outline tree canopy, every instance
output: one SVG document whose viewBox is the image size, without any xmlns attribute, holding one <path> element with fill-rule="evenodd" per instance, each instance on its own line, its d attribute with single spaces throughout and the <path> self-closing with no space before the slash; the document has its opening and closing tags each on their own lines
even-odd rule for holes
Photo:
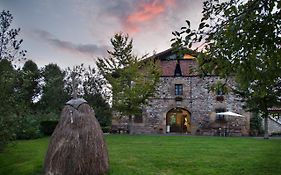
<svg viewBox="0 0 281 175">
<path fill-rule="evenodd" d="M 111 40 L 111 42 L 113 49 L 108 51 L 108 58 L 98 58 L 97 65 L 101 73 L 106 79 L 112 92 L 112 103 L 113 109 L 117 111 L 126 116 L 129 116 L 130 121 L 133 115 L 137 115 L 141 113 L 141 108 L 147 98 L 153 94 L 155 85 L 158 82 L 159 74 L 158 68 L 154 62 L 149 60 L 144 61 L 142 56 L 142 58 L 137 57 L 133 52 L 133 40 L 129 38 L 129 36 L 121 33 L 117 33 Z"/>
<path fill-rule="evenodd" d="M 274 106 L 280 105 L 281 101 L 281 9 L 281 0 L 250 0 L 246 1 L 240 0 L 233 0 L 220 2 L 219 0 L 205 0 L 203 3 L 203 16 L 197 30 L 192 30 L 190 22 L 186 21 L 187 25 L 181 28 L 181 30 L 173 32 L 176 37 L 172 39 L 174 47 L 180 47 L 185 46 L 192 47 L 199 52 L 198 59 L 200 67 L 204 74 L 215 74 L 227 79 L 231 75 L 238 84 L 232 90 L 243 98 L 249 110 L 256 111 L 262 114 L 265 119 L 265 138 L 268 138 L 267 128 L 268 108 Z"/>
<path fill-rule="evenodd" d="M 53 113 L 59 114 L 63 107 L 65 103 L 69 98 L 69 97 L 64 87 L 64 82 L 65 72 L 61 70 L 59 66 L 55 64 L 49 64 L 44 67 L 42 74 L 42 76 L 44 80 L 44 84 L 42 88 L 42 96 L 39 102 L 40 104 L 40 110 L 47 112 L 55 112 Z"/>
</svg>

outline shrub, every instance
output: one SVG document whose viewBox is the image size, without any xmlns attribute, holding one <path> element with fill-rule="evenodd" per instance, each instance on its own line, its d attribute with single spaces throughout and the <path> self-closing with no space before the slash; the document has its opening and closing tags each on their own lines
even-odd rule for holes
<svg viewBox="0 0 281 175">
<path fill-rule="evenodd" d="M 105 133 L 109 133 L 111 128 L 110 126 L 104 126 L 106 127 L 101 127 L 101 128 L 104 134 Z"/>
<path fill-rule="evenodd" d="M 58 123 L 58 121 L 42 121 L 40 124 L 40 129 L 41 133 L 48 136 L 52 135 L 52 134 L 54 131 Z"/>
<path fill-rule="evenodd" d="M 0 114 L 0 151 L 2 151 L 7 143 L 10 141 L 15 139 L 16 137 L 14 130 L 14 116 L 12 115 L 4 115 Z"/>
<path fill-rule="evenodd" d="M 262 118 L 258 116 L 257 112 L 256 114 L 255 112 L 253 116 L 250 120 L 250 134 L 253 136 L 257 136 L 263 134 L 262 122 Z"/>
<path fill-rule="evenodd" d="M 273 132 L 272 131 L 271 136 L 281 136 L 281 131 L 277 132 Z"/>
<path fill-rule="evenodd" d="M 31 139 L 38 138 L 42 136 L 39 129 L 40 117 L 33 114 L 24 114 L 26 115 L 18 116 L 16 117 L 14 122 L 15 128 L 16 139 Z"/>
</svg>

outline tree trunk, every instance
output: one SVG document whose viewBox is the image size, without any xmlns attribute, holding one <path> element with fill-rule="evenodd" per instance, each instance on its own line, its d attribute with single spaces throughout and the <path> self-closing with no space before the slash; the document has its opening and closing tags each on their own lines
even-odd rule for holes
<svg viewBox="0 0 281 175">
<path fill-rule="evenodd" d="M 266 113 L 264 117 L 264 139 L 269 139 L 268 128 L 268 113 Z"/>
<path fill-rule="evenodd" d="M 129 115 L 129 122 L 128 126 L 129 134 L 132 134 L 132 126 L 133 124 L 132 115 Z"/>
</svg>

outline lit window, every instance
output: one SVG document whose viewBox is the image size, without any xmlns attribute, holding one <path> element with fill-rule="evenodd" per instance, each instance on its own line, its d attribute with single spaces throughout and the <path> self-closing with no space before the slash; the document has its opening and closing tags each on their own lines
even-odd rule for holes
<svg viewBox="0 0 281 175">
<path fill-rule="evenodd" d="M 183 85 L 181 84 L 175 84 L 175 95 L 183 95 Z"/>
</svg>

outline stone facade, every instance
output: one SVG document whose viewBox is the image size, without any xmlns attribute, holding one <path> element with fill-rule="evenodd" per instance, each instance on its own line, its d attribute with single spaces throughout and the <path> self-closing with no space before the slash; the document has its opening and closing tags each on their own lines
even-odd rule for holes
<svg viewBox="0 0 281 175">
<path fill-rule="evenodd" d="M 190 134 L 209 135 L 218 135 L 220 130 L 227 128 L 228 135 L 248 135 L 249 129 L 249 114 L 243 110 L 240 100 L 232 94 L 223 95 L 224 101 L 217 101 L 216 95 L 211 92 L 208 92 L 207 85 L 208 84 L 218 81 L 218 77 L 210 77 L 203 79 L 196 76 L 192 76 L 190 77 L 161 77 L 155 96 L 149 99 L 148 105 L 144 107 L 143 114 L 143 123 L 135 123 L 133 129 L 132 133 L 166 133 L 167 129 L 166 116 L 169 111 L 173 109 L 179 108 L 187 110 L 191 116 L 191 130 Z M 234 111 L 246 117 L 241 117 L 225 116 L 227 121 L 223 123 L 216 120 L 216 108 L 224 108 L 230 111 Z M 175 95 L 175 84 L 183 84 L 183 95 L 179 96 Z M 177 101 L 178 96 L 183 100 Z"/>
<path fill-rule="evenodd" d="M 268 127 L 269 131 L 267 132 L 271 135 L 273 133 L 281 133 L 281 121 L 280 119 L 278 120 L 271 117 L 269 117 L 268 123 Z"/>
<path fill-rule="evenodd" d="M 168 118 L 168 113 L 173 119 L 172 124 L 177 124 L 179 129 L 174 131 L 175 133 L 187 133 L 193 135 L 235 135 L 240 136 L 249 134 L 250 113 L 243 111 L 241 100 L 231 93 L 224 95 L 218 95 L 208 90 L 208 85 L 212 84 L 220 80 L 217 76 L 209 76 L 204 78 L 204 79 L 191 73 L 191 67 L 194 67 L 197 63 L 192 59 L 176 61 L 178 60 L 168 60 L 164 58 L 168 56 L 172 53 L 167 51 L 163 54 L 158 54 L 156 58 L 159 60 L 162 71 L 162 75 L 154 96 L 148 99 L 148 104 L 143 109 L 143 114 L 141 122 L 134 122 L 130 132 L 133 134 L 162 134 L 173 131 L 170 131 L 170 118 Z M 223 116 L 223 118 L 218 118 L 216 114 L 217 109 L 223 109 L 226 111 L 232 111 L 243 115 L 244 117 Z M 182 92 L 177 96 L 175 90 L 177 85 L 182 86 Z M 180 63 L 180 76 L 176 76 L 176 65 Z M 177 114 L 184 111 L 187 116 L 182 118 Z"/>
</svg>

